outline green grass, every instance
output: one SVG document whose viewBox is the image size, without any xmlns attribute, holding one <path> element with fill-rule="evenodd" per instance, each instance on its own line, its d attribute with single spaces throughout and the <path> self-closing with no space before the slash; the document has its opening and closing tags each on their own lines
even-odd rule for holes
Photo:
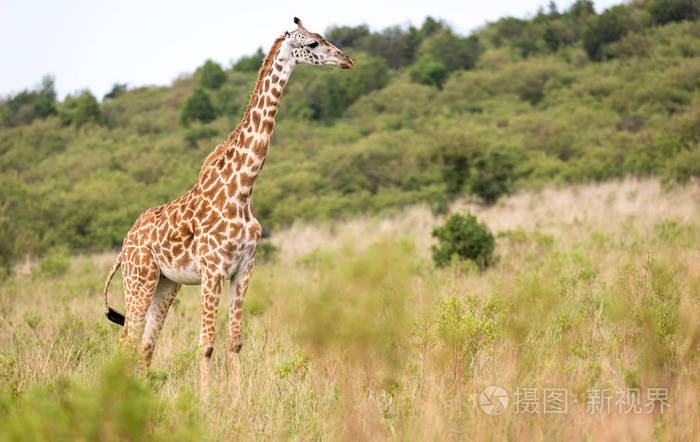
<svg viewBox="0 0 700 442">
<path fill-rule="evenodd" d="M 696 184 L 664 190 L 656 181 L 625 181 L 606 184 L 544 189 L 517 194 L 490 208 L 459 201 L 450 211 L 470 210 L 496 233 L 496 264 L 483 271 L 456 263 L 451 267 L 435 270 L 430 257 L 431 229 L 443 221 L 424 207 L 415 207 L 394 217 L 367 217 L 347 222 L 296 226 L 271 235 L 278 254 L 256 267 L 245 304 L 242 400 L 233 404 L 226 384 L 225 325 L 227 308 L 221 308 L 213 367 L 213 398 L 203 406 L 197 401 L 199 308 L 197 287 L 185 287 L 169 314 L 147 380 L 136 379 L 132 366 L 118 355 L 118 330 L 102 314 L 101 287 L 114 255 L 72 256 L 69 268 L 49 274 L 30 270 L 41 264 L 22 265 L 0 290 L 0 440 L 284 439 L 427 439 L 596 440 L 600 439 L 689 440 L 696 436 L 700 394 L 700 326 L 699 219 Z M 586 415 L 586 390 L 640 388 L 645 403 L 647 388 L 667 388 L 670 407 L 661 414 L 619 414 L 613 404 L 610 414 Z M 537 388 L 541 397 L 544 388 L 567 388 L 570 410 L 566 416 L 515 414 L 512 402 L 516 388 Z M 511 395 L 511 404 L 502 416 L 487 416 L 477 407 L 477 395 L 488 385 L 502 385 Z M 120 308 L 124 301 L 118 276 L 111 287 L 111 303 Z"/>
</svg>

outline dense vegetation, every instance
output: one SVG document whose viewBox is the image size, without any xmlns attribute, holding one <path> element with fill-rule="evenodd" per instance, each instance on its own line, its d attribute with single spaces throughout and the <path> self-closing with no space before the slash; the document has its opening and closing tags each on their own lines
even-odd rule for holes
<svg viewBox="0 0 700 442">
<path fill-rule="evenodd" d="M 254 201 L 257 215 L 267 230 L 300 220 L 348 217 L 427 201 L 439 212 L 456 196 L 474 194 L 489 204 L 516 188 L 548 182 L 574 183 L 633 175 L 659 175 L 682 182 L 700 173 L 700 20 L 697 0 L 651 0 L 615 7 L 598 14 L 590 1 L 579 0 L 563 13 L 552 6 L 529 20 L 506 17 L 468 36 L 460 36 L 439 20 L 429 18 L 419 27 L 393 27 L 374 33 L 366 27 L 332 27 L 325 35 L 355 58 L 357 68 L 351 72 L 299 66 L 287 87 L 268 160 L 257 186 Z M 50 76 L 39 87 L 0 100 L 0 268 L 7 269 L 20 255 L 43 253 L 58 246 L 72 250 L 102 250 L 117 247 L 134 219 L 146 208 L 172 200 L 190 188 L 206 155 L 237 125 L 253 87 L 262 51 L 239 59 L 229 70 L 209 60 L 191 76 L 180 78 L 168 87 L 142 87 L 129 90 L 120 83 L 99 102 L 88 90 L 58 103 Z"/>
<path fill-rule="evenodd" d="M 301 225 L 272 233 L 271 241 L 281 249 L 273 262 L 258 262 L 244 305 L 241 400 L 235 399 L 227 382 L 226 303 L 219 310 L 216 345 L 212 365 L 213 398 L 206 406 L 199 406 L 196 393 L 199 376 L 199 286 L 185 286 L 168 314 L 147 380 L 137 379 L 117 356 L 120 328 L 103 318 L 101 296 L 102 282 L 115 258 L 114 252 L 44 260 L 35 270 L 17 273 L 0 284 L 0 441 L 384 440 L 567 441 L 627 440 L 644 441 L 697 441 L 700 398 L 700 271 L 697 246 L 700 240 L 700 209 L 697 184 L 666 193 L 653 178 L 520 192 L 495 206 L 450 207 L 459 213 L 468 208 L 494 232 L 499 261 L 482 271 L 457 263 L 435 270 L 430 255 L 431 229 L 446 219 L 425 207 L 413 208 L 393 217 L 369 217 L 322 226 Z M 478 396 L 488 384 L 502 386 L 511 399 L 502 415 L 488 416 L 476 405 Z M 544 392 L 551 387 L 567 389 L 567 414 L 546 414 Z M 587 413 L 593 390 L 609 389 L 610 408 Z M 669 407 L 647 407 L 652 387 L 665 389 Z M 515 400 L 524 389 L 536 389 L 530 415 Z M 114 279 L 110 302 L 123 309 L 122 278 Z M 641 412 L 630 411 L 636 388 Z"/>
</svg>

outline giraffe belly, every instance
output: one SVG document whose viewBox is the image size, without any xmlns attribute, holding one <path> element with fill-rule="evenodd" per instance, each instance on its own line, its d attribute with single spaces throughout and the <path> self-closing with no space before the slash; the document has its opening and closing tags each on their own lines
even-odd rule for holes
<svg viewBox="0 0 700 442">
<path fill-rule="evenodd" d="M 161 274 L 170 280 L 179 284 L 190 285 L 197 285 L 201 284 L 201 276 L 200 272 L 195 269 L 189 268 L 180 268 L 178 269 L 162 267 L 161 270 Z"/>
</svg>

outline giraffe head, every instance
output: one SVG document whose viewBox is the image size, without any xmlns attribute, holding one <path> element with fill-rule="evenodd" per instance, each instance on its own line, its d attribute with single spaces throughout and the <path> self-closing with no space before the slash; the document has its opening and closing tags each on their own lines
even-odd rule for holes
<svg viewBox="0 0 700 442">
<path fill-rule="evenodd" d="M 293 22 L 298 25 L 297 29 L 291 32 L 286 32 L 286 38 L 291 47 L 291 53 L 297 64 L 304 64 L 327 65 L 338 66 L 343 69 L 353 69 L 354 63 L 350 58 L 319 34 L 310 32 L 304 28 L 299 18 L 295 17 Z"/>
</svg>

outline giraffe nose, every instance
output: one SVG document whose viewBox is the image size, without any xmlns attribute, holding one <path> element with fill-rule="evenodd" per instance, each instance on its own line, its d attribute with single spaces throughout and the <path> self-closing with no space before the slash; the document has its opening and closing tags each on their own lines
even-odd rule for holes
<svg viewBox="0 0 700 442">
<path fill-rule="evenodd" d="M 353 69 L 354 67 L 354 62 L 347 56 L 343 54 L 343 60 L 340 64 L 340 68 L 343 69 Z"/>
</svg>

